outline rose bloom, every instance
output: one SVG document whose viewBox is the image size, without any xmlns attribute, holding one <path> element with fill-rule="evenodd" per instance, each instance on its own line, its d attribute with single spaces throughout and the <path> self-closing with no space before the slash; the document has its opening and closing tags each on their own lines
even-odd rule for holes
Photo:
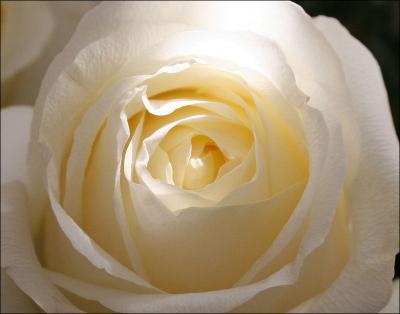
<svg viewBox="0 0 400 314">
<path fill-rule="evenodd" d="M 312 19 L 297 5 L 287 2 L 167 2 L 106 2 L 97 6 L 83 17 L 70 41 L 49 67 L 34 108 L 29 147 L 7 155 L 7 164 L 14 165 L 27 157 L 27 175 L 23 163 L 8 171 L 7 184 L 2 185 L 2 264 L 10 278 L 45 312 L 378 312 L 391 296 L 394 259 L 398 244 L 398 141 L 395 134 L 380 69 L 370 52 L 334 19 L 323 17 Z M 22 129 L 15 128 L 17 133 L 8 134 L 10 145 L 26 142 Z M 18 108 L 13 112 L 30 123 L 28 109 Z"/>
</svg>

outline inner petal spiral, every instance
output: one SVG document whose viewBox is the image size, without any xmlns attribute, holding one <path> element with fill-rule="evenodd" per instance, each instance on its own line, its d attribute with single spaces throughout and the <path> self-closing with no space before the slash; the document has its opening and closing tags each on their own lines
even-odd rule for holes
<svg viewBox="0 0 400 314">
<path fill-rule="evenodd" d="M 226 159 L 216 144 L 208 137 L 200 135 L 191 139 L 191 152 L 189 161 L 186 167 L 183 182 L 183 188 L 188 189 L 197 189 L 213 182 L 217 176 L 220 168 L 226 161 Z"/>
</svg>

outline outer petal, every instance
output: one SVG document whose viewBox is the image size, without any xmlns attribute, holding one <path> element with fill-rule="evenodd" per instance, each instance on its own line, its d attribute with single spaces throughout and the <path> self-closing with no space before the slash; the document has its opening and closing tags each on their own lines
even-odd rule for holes
<svg viewBox="0 0 400 314">
<path fill-rule="evenodd" d="M 18 288 L 13 280 L 7 275 L 6 271 L 2 269 L 1 272 L 1 313 L 39 313 L 39 309 L 35 303 L 25 294 Z"/>
<path fill-rule="evenodd" d="M 178 26 L 162 27 L 158 25 L 146 26 L 135 25 L 134 32 L 127 33 L 122 33 L 102 39 L 91 44 L 80 52 L 78 56 L 72 55 L 67 46 L 63 52 L 56 58 L 50 67 L 43 82 L 35 107 L 32 129 L 31 143 L 29 157 L 29 183 L 28 188 L 33 208 L 39 211 L 46 202 L 46 195 L 44 178 L 46 161 L 44 157 L 46 153 L 38 143 L 39 137 L 41 142 L 50 142 L 57 163 L 55 167 L 60 168 L 61 160 L 65 157 L 73 139 L 73 133 L 84 114 L 99 95 L 99 90 L 103 91 L 109 88 L 112 83 L 119 80 L 124 75 L 118 70 L 126 69 L 127 62 L 135 57 L 145 47 L 153 45 L 171 32 L 182 29 Z M 71 40 L 71 44 L 80 39 L 81 35 L 78 30 L 75 37 Z M 91 12 L 81 20 L 84 21 L 90 20 Z M 86 31 L 81 31 L 83 37 Z"/>
<path fill-rule="evenodd" d="M 122 2 L 116 1 L 112 3 L 106 1 L 98 7 L 98 17 L 99 29 L 92 32 L 94 36 L 105 29 L 107 23 L 115 28 L 119 27 L 132 19 L 137 23 L 172 23 L 182 23 L 208 30 L 222 30 L 246 32 L 252 32 L 267 38 L 276 43 L 281 48 L 296 76 L 314 78 L 323 85 L 334 86 L 340 82 L 342 78 L 337 60 L 332 50 L 321 35 L 315 28 L 310 17 L 296 4 L 286 1 L 237 1 L 233 2 L 215 1 L 178 1 L 160 2 L 154 1 Z M 112 21 L 105 15 L 107 11 L 113 12 Z M 85 31 L 89 37 L 89 31 Z"/>
<path fill-rule="evenodd" d="M 1 219 L 1 253 L 2 259 L 1 263 L 2 269 L 2 283 L 1 296 L 2 312 L 39 312 L 39 308 L 24 294 L 26 293 L 35 298 L 35 301 L 45 309 L 52 311 L 56 309 L 78 312 L 77 309 L 68 303 L 42 273 L 34 251 L 27 218 L 25 190 L 22 184 L 13 182 L 2 186 L 1 208 L 2 212 Z M 27 155 L 27 148 L 29 136 L 29 132 L 33 111 L 31 107 L 25 106 L 18 106 L 1 110 L 1 178 L 2 184 L 16 179 L 25 180 L 26 176 L 25 160 Z M 41 290 L 36 288 L 42 284 Z M 55 300 L 50 300 L 53 296 Z"/>
<path fill-rule="evenodd" d="M 86 43 L 92 36 L 91 40 L 97 39 L 100 34 L 110 33 L 111 29 L 116 29 L 131 21 L 138 23 L 183 23 L 196 26 L 205 29 L 241 31 L 250 31 L 272 39 L 287 53 L 289 64 L 295 61 L 297 70 L 311 71 L 327 83 L 335 78 L 340 78 L 338 72 L 335 68 L 335 63 L 331 60 L 332 54 L 329 48 L 313 26 L 310 17 L 304 13 L 301 7 L 289 2 L 273 1 L 262 2 L 256 1 L 241 1 L 229 2 L 206 1 L 202 2 L 194 1 L 170 1 L 166 2 L 158 1 L 141 1 L 135 2 L 115 1 L 113 2 L 103 2 L 97 9 L 96 16 L 93 11 L 91 15 L 81 26 L 86 28 L 80 41 L 74 43 L 75 49 Z M 335 76 L 328 78 L 320 71 L 321 67 Z"/>
<path fill-rule="evenodd" d="M 399 313 L 399 280 L 397 280 L 394 282 L 394 286 L 392 296 L 388 303 L 380 312 L 381 313 Z"/>
<path fill-rule="evenodd" d="M 1 266 L 7 268 L 7 273 L 23 291 L 27 294 L 43 309 L 48 312 L 81 312 L 66 299 L 51 283 L 43 271 L 35 254 L 29 227 L 26 217 L 26 209 L 27 205 L 26 192 L 23 184 L 17 182 L 13 182 L 2 186 L 1 213 Z"/>
<path fill-rule="evenodd" d="M 350 214 L 353 222 L 353 255 L 349 263 L 337 281 L 323 294 L 292 311 L 297 312 L 377 312 L 386 304 L 390 297 L 392 288 L 393 269 L 395 254 L 398 250 L 399 236 L 399 217 L 398 208 L 399 178 L 398 141 L 395 134 L 390 114 L 386 92 L 380 70 L 377 63 L 369 51 L 335 20 L 324 17 L 315 18 L 315 24 L 326 37 L 341 59 L 343 69 L 350 93 L 352 109 L 355 114 L 353 118 L 354 124 L 358 125 L 361 143 L 358 168 L 354 179 L 349 188 L 352 206 Z"/>
<path fill-rule="evenodd" d="M 26 174 L 25 161 L 29 136 L 29 132 L 32 116 L 32 108 L 25 106 L 20 106 L 5 109 L 1 111 L 1 183 L 15 179 L 24 179 Z M 37 313 L 39 309 L 30 298 L 25 295 L 16 285 L 13 280 L 9 277 L 3 268 L 1 271 L 1 313 L 22 312 L 28 312 Z"/>
</svg>

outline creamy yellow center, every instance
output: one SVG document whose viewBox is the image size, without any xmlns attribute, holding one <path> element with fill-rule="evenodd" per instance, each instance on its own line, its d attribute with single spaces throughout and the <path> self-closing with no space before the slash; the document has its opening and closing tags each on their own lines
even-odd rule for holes
<svg viewBox="0 0 400 314">
<path fill-rule="evenodd" d="M 224 156 L 216 144 L 212 140 L 205 136 L 197 136 L 192 139 L 192 146 L 190 158 L 185 170 L 183 185 L 184 189 L 197 189 L 213 182 L 217 176 L 219 169 L 226 161 Z"/>
</svg>

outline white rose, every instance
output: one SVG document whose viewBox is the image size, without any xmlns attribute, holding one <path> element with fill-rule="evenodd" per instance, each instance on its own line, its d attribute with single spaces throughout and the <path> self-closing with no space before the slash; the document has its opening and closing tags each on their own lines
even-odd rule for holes
<svg viewBox="0 0 400 314">
<path fill-rule="evenodd" d="M 398 245 L 398 145 L 379 68 L 372 55 L 335 20 L 324 17 L 312 19 L 297 5 L 287 2 L 168 2 L 104 2 L 85 15 L 69 43 L 48 69 L 34 109 L 28 164 L 29 178 L 25 185 L 15 182 L 4 185 L 2 193 L 2 266 L 19 287 L 47 312 L 83 311 L 97 312 L 377 312 L 386 304 L 391 295 L 394 258 Z M 14 163 L 25 153 L 11 156 Z"/>
<path fill-rule="evenodd" d="M 82 15 L 98 3 L 94 1 L 82 1 L 76 2 L 66 1 L 1 1 L 1 82 L 2 86 L 1 101 L 2 106 L 18 103 L 26 103 L 33 104 L 37 95 L 41 81 L 49 64 L 59 51 L 66 45 Z"/>
</svg>

